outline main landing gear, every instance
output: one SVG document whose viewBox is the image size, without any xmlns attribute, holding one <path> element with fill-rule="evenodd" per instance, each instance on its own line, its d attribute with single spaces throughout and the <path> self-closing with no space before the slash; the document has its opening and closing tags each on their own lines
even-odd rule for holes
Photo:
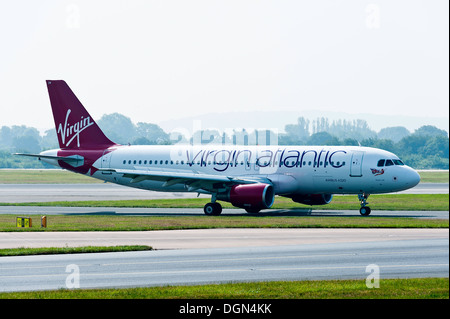
<svg viewBox="0 0 450 319">
<path fill-rule="evenodd" d="M 360 209 L 360 213 L 362 216 L 366 216 L 370 215 L 371 211 L 370 207 L 366 206 L 370 203 L 367 202 L 367 200 L 370 195 L 371 194 L 367 194 L 363 193 L 364 194 L 358 194 L 358 198 L 360 201 L 361 208 Z"/>
<path fill-rule="evenodd" d="M 217 216 L 221 214 L 222 210 L 222 207 L 220 203 L 216 202 L 210 202 L 212 203 L 207 203 L 204 207 L 204 213 L 207 215 L 213 216 Z"/>
</svg>

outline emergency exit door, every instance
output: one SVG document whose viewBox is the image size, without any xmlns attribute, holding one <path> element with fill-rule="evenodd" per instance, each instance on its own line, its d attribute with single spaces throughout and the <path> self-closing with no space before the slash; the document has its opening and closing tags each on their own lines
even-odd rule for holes
<svg viewBox="0 0 450 319">
<path fill-rule="evenodd" d="M 353 152 L 350 165 L 350 176 L 353 177 L 361 177 L 362 175 L 362 165 L 364 154 L 364 152 L 362 151 L 356 151 L 354 152 Z"/>
</svg>

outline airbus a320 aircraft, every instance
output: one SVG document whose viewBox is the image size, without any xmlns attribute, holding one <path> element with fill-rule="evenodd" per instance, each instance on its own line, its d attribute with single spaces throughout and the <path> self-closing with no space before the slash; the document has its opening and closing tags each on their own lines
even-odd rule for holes
<svg viewBox="0 0 450 319">
<path fill-rule="evenodd" d="M 65 82 L 61 80 L 46 80 L 55 123 L 60 149 L 49 150 L 36 154 L 16 154 L 36 157 L 45 162 L 75 172 L 117 184 L 148 190 L 168 192 L 193 192 L 211 195 L 212 201 L 204 206 L 204 213 L 208 215 L 219 215 L 222 211 L 222 206 L 216 201 L 225 201 L 250 213 L 255 213 L 271 207 L 276 195 L 290 198 L 295 202 L 310 205 L 321 205 L 330 203 L 334 194 L 357 194 L 360 202 L 360 215 L 369 215 L 371 210 L 367 205 L 367 198 L 372 194 L 395 192 L 408 189 L 418 184 L 421 178 L 416 171 L 405 165 L 395 154 L 379 149 L 356 146 L 247 146 L 225 145 L 200 146 L 184 145 L 161 146 L 145 145 L 119 145 L 108 139 Z"/>
</svg>

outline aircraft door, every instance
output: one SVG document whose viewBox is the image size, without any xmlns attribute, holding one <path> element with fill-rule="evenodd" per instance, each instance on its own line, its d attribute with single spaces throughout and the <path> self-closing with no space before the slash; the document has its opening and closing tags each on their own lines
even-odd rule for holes
<svg viewBox="0 0 450 319">
<path fill-rule="evenodd" d="M 101 168 L 110 168 L 110 163 L 112 155 L 112 152 L 105 150 L 101 159 Z M 102 172 L 102 174 L 113 174 L 110 172 Z"/>
<path fill-rule="evenodd" d="M 361 177 L 362 175 L 362 163 L 364 155 L 364 152 L 362 151 L 356 151 L 354 152 L 353 152 L 350 165 L 350 176 L 353 177 Z"/>
</svg>

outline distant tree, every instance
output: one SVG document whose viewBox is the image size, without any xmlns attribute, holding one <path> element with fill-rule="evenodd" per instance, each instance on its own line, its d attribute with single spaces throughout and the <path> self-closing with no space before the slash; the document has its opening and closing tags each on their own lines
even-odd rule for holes
<svg viewBox="0 0 450 319">
<path fill-rule="evenodd" d="M 397 144 L 398 152 L 400 157 L 401 156 L 412 154 L 416 154 L 420 153 L 420 149 L 426 145 L 428 138 L 427 136 L 412 134 L 401 139 Z"/>
<path fill-rule="evenodd" d="M 319 133 L 320 132 L 328 132 L 330 128 L 329 122 L 328 118 L 322 117 L 320 118 L 318 118 L 312 122 L 312 130 L 313 134 Z"/>
<path fill-rule="evenodd" d="M 317 132 L 319 133 L 312 134 L 308 140 L 308 145 L 338 145 L 340 144 L 338 139 L 330 134 L 326 132 Z"/>
<path fill-rule="evenodd" d="M 378 139 L 389 139 L 395 142 L 396 143 L 400 141 L 403 138 L 411 134 L 408 129 L 402 126 L 397 126 L 395 127 L 388 127 L 381 129 L 377 135 Z"/>
<path fill-rule="evenodd" d="M 9 127 L 3 126 L 0 130 L 0 149 L 5 149 L 13 151 L 18 151 L 39 152 L 41 148 L 40 145 L 41 137 L 38 130 L 36 128 L 30 127 L 24 125 L 20 126 L 13 125 L 15 126 Z"/>
<path fill-rule="evenodd" d="M 372 138 L 376 137 L 376 132 L 370 129 L 368 123 L 364 120 L 358 119 L 349 121 L 345 120 L 337 120 L 333 121 L 331 125 L 329 125 L 328 132 L 333 135 L 340 139 L 351 138 L 355 138 L 356 136 L 360 140 L 367 138 Z"/>
<path fill-rule="evenodd" d="M 429 155 L 436 156 L 446 159 L 449 159 L 449 138 L 441 135 L 437 135 L 432 137 L 428 139 L 426 143 L 420 150 L 420 152 L 427 156 Z"/>
<path fill-rule="evenodd" d="M 421 126 L 421 127 L 415 130 L 414 134 L 428 136 L 441 136 L 448 137 L 448 133 L 444 130 L 442 130 L 434 126 L 430 125 L 424 125 L 426 126 Z"/>
<path fill-rule="evenodd" d="M 149 142 L 146 144 L 170 144 L 170 141 L 169 134 L 165 133 L 158 125 L 149 123 L 139 122 L 136 127 L 136 135 L 140 138 L 144 138 Z M 134 144 L 138 144 L 135 139 Z"/>
<path fill-rule="evenodd" d="M 294 142 L 295 141 L 299 143 L 305 142 L 310 135 L 309 127 L 310 123 L 311 122 L 303 117 L 299 117 L 297 120 L 297 124 L 289 124 L 285 126 L 286 138 Z"/>
<path fill-rule="evenodd" d="M 114 142 L 121 144 L 127 144 L 132 142 L 137 137 L 136 133 L 136 129 L 130 118 L 118 113 L 114 113 L 112 114 L 104 115 L 96 122 L 103 131 L 108 138 Z"/>
<path fill-rule="evenodd" d="M 41 148 L 44 150 L 57 148 L 59 147 L 58 140 L 56 133 L 56 129 L 54 128 L 45 131 L 44 135 L 41 140 Z"/>
<path fill-rule="evenodd" d="M 357 139 L 351 138 L 345 138 L 341 143 L 342 145 L 351 146 L 358 146 L 360 144 Z"/>
<path fill-rule="evenodd" d="M 361 141 L 361 145 L 364 146 L 377 148 L 396 153 L 396 147 L 393 141 L 389 139 L 385 139 L 369 138 L 370 139 L 365 139 Z"/>
<path fill-rule="evenodd" d="M 33 153 L 35 154 L 40 152 L 41 150 L 39 143 L 39 142 L 35 137 L 31 136 L 18 136 L 20 137 L 15 137 L 13 140 L 13 144 L 15 147 L 15 151 L 18 152 L 29 153 Z"/>
</svg>

